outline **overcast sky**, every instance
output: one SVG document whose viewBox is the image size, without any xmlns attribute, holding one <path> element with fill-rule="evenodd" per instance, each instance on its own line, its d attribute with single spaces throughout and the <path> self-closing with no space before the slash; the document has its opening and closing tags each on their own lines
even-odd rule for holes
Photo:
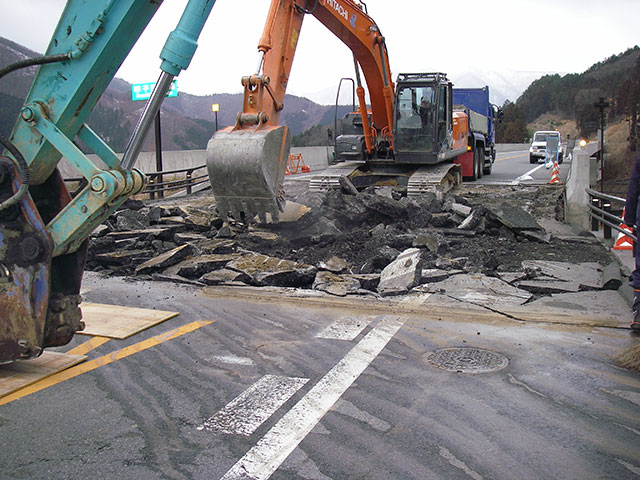
<svg viewBox="0 0 640 480">
<path fill-rule="evenodd" d="M 457 0 L 453 2 L 421 0 L 367 0 L 369 15 L 377 22 L 386 39 L 394 78 L 399 72 L 441 71 L 453 74 L 477 69 L 487 71 L 524 71 L 581 73 L 595 63 L 640 43 L 640 0 Z M 258 62 L 257 45 L 268 9 L 269 0 L 217 0 L 199 41 L 199 47 L 189 69 L 181 74 L 178 81 L 180 91 L 197 94 L 241 92 L 240 77 L 254 72 Z M 340 77 L 353 75 L 352 53 L 315 19 L 308 15 L 304 22 L 287 92 L 315 99 L 327 98 L 327 91 L 335 92 Z M 45 52 L 66 0 L 1 0 L 0 35 L 39 52 Z M 132 83 L 154 81 L 159 73 L 159 54 L 169 32 L 174 29 L 188 0 L 165 0 L 117 75 Z"/>
</svg>

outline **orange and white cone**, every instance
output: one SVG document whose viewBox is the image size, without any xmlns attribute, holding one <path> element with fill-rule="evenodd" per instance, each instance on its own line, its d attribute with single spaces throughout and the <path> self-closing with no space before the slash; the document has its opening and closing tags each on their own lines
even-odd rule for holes
<svg viewBox="0 0 640 480">
<path fill-rule="evenodd" d="M 633 250 L 633 242 L 631 238 L 627 235 L 621 232 L 619 232 L 613 247 L 614 250 Z M 629 227 L 622 223 L 619 227 L 626 232 L 633 234 L 633 230 Z M 622 218 L 624 218 L 624 210 L 623 208 Z"/>
<path fill-rule="evenodd" d="M 556 159 L 554 162 L 551 179 L 548 184 L 562 184 L 562 181 L 560 180 L 559 171 L 559 167 Z"/>
</svg>

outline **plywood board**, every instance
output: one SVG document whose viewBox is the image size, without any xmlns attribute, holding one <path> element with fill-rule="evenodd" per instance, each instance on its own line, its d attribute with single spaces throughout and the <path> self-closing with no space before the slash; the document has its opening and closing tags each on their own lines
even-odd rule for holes
<svg viewBox="0 0 640 480">
<path fill-rule="evenodd" d="M 89 303 L 82 303 L 81 306 L 85 328 L 80 334 L 113 338 L 118 339 L 123 339 L 164 321 L 179 315 L 179 313 L 164 311 L 121 306 Z"/>
<path fill-rule="evenodd" d="M 40 357 L 30 360 L 18 361 L 8 364 L 0 365 L 0 398 L 11 393 L 68 368 L 88 358 L 83 355 L 73 355 L 55 352 L 45 351 Z"/>
</svg>

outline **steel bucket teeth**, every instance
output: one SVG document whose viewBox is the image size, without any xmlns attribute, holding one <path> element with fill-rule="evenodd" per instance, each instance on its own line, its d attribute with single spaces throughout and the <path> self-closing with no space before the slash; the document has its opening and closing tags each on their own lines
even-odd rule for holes
<svg viewBox="0 0 640 480">
<path fill-rule="evenodd" d="M 290 146 L 290 135 L 287 126 L 267 128 L 257 131 L 227 129 L 216 132 L 209 142 L 207 148 L 207 167 L 212 189 L 220 215 L 227 220 L 230 214 L 236 221 L 252 222 L 256 215 L 261 223 L 267 223 L 269 214 L 272 222 L 277 223 L 279 219 L 279 213 L 284 210 L 285 201 L 283 191 L 283 184 Z"/>
</svg>

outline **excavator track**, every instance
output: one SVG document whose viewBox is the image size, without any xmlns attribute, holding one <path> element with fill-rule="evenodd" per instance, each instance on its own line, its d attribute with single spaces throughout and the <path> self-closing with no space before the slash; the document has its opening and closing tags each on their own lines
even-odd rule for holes
<svg viewBox="0 0 640 480">
<path fill-rule="evenodd" d="M 407 187 L 407 196 L 418 196 L 426 192 L 433 191 L 441 191 L 446 192 L 458 185 L 462 184 L 462 174 L 461 166 L 457 164 L 445 163 L 443 164 L 433 165 L 420 167 L 417 171 L 410 176 Z"/>
<path fill-rule="evenodd" d="M 429 191 L 441 191 L 446 192 L 458 185 L 462 184 L 461 166 L 456 164 L 446 163 L 445 164 L 422 166 L 409 176 L 407 186 L 407 196 L 417 196 Z M 336 188 L 340 188 L 339 178 L 343 176 L 349 176 L 365 163 L 357 161 L 351 161 L 332 166 L 310 178 L 309 190 L 318 192 Z"/>
<path fill-rule="evenodd" d="M 340 163 L 332 166 L 311 177 L 309 186 L 309 190 L 316 192 L 330 190 L 328 189 L 340 188 L 339 179 L 343 176 L 348 176 L 365 163 L 361 161 L 350 161 L 348 162 Z"/>
</svg>

